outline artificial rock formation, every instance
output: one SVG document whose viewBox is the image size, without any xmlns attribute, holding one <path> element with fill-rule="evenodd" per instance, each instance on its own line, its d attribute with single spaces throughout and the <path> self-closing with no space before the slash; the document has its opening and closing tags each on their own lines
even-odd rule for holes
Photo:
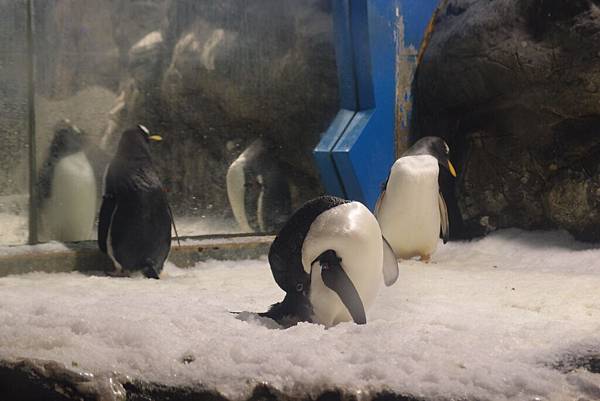
<svg viewBox="0 0 600 401">
<path fill-rule="evenodd" d="M 439 135 L 447 140 L 453 152 L 452 157 L 460 170 L 455 190 L 464 224 L 461 234 L 467 236 L 479 235 L 498 228 L 519 227 L 528 229 L 557 227 L 567 229 L 578 239 L 600 241 L 600 0 L 448 0 L 441 3 L 430 42 L 418 71 L 414 89 L 415 97 L 414 136 Z"/>
</svg>

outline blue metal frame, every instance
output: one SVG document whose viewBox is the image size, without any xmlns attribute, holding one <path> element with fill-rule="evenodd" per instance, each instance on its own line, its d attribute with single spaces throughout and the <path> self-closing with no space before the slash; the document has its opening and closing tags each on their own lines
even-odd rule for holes
<svg viewBox="0 0 600 401">
<path fill-rule="evenodd" d="M 416 65 L 416 54 L 428 23 L 439 0 L 332 0 L 336 53 L 340 89 L 341 109 L 315 149 L 314 156 L 324 184 L 328 193 L 362 202 L 372 210 L 379 195 L 381 185 L 385 180 L 395 159 L 395 120 L 397 91 L 396 70 L 400 58 L 410 59 L 410 65 Z M 399 49 L 412 49 L 414 54 L 407 52 L 400 54 Z"/>
</svg>

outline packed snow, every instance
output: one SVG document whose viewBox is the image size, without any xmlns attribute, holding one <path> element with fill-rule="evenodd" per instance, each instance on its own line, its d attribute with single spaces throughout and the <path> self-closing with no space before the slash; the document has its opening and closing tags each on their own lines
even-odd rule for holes
<svg viewBox="0 0 600 401">
<path fill-rule="evenodd" d="M 315 393 L 335 387 L 361 395 L 384 390 L 431 399 L 528 400 L 600 399 L 600 376 L 580 368 L 557 369 L 568 356 L 600 354 L 600 248 L 573 241 L 566 233 L 505 230 L 476 241 L 441 244 L 429 264 L 413 261 L 402 262 L 399 281 L 391 288 L 382 287 L 363 327 L 347 322 L 329 329 L 306 322 L 285 330 L 247 311 L 264 311 L 284 296 L 273 281 L 266 259 L 242 261 L 209 261 L 184 270 L 168 265 L 161 281 L 133 278 L 113 278 L 78 274 L 49 274 L 38 273 L 0 278 L 0 358 L 28 357 L 54 360 L 99 374 L 115 371 L 148 381 L 171 385 L 205 385 L 235 399 L 245 398 L 256 383 L 265 382 L 288 393 Z M 230 311 L 244 312 L 237 316 Z"/>
</svg>

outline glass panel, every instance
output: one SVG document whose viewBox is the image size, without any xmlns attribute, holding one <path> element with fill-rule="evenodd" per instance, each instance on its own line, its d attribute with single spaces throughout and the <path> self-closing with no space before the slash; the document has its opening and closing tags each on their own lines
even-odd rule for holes
<svg viewBox="0 0 600 401">
<path fill-rule="evenodd" d="M 0 152 L 0 245 L 15 244 L 22 244 L 28 241 L 28 181 L 29 172 L 28 165 L 27 80 L 26 1 L 1 0 L 0 5 L 0 135 L 2 142 Z"/>
<path fill-rule="evenodd" d="M 37 48 L 36 91 L 38 158 L 42 199 L 40 226 L 43 239 L 75 240 L 95 237 L 91 210 L 98 210 L 104 169 L 116 150 L 122 131 L 141 123 L 165 139 L 150 146 L 155 165 L 169 196 L 180 235 L 188 235 L 277 230 L 294 208 L 322 191 L 312 159 L 311 151 L 338 108 L 337 81 L 329 0 L 126 1 L 35 0 L 36 44 Z M 70 177 L 58 191 L 57 166 L 66 156 L 76 153 L 73 149 L 84 149 L 75 162 L 90 166 L 78 168 L 77 184 L 73 186 Z M 65 222 L 67 210 L 78 210 L 79 230 L 57 227 L 56 221 Z M 69 145 L 61 144 L 65 137 L 82 137 Z M 76 202 L 64 207 L 75 198 L 67 195 L 71 190 L 77 193 Z M 48 200 L 61 193 L 62 201 Z M 94 205 L 85 209 L 76 205 Z"/>
</svg>

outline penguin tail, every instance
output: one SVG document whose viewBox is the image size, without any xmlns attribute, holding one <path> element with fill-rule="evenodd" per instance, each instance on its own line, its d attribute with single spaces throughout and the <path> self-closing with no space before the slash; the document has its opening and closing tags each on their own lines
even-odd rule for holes
<svg viewBox="0 0 600 401">
<path fill-rule="evenodd" d="M 144 264 L 142 268 L 142 272 L 146 278 L 159 279 L 160 277 L 160 273 L 162 269 L 161 266 L 157 266 L 156 263 L 152 262 L 151 260 L 147 260 Z"/>
</svg>

